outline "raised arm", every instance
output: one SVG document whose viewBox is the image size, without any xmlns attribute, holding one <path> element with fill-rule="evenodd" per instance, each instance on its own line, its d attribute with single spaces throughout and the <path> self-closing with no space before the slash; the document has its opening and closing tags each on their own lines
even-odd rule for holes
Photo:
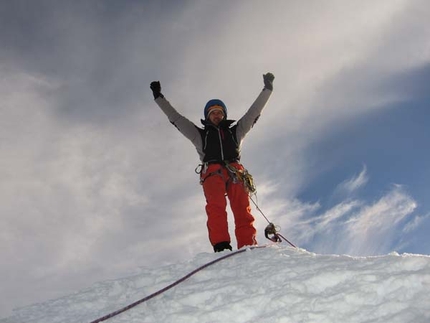
<svg viewBox="0 0 430 323">
<path fill-rule="evenodd" d="M 256 122 L 260 116 L 262 111 L 263 110 L 271 95 L 273 90 L 273 84 L 274 76 L 271 72 L 263 75 L 264 87 L 262 91 L 243 117 L 238 120 L 237 125 L 237 129 L 236 134 L 238 142 L 240 143 Z"/>
<path fill-rule="evenodd" d="M 177 112 L 161 92 L 161 86 L 159 81 L 152 82 L 150 87 L 153 92 L 154 97 L 155 101 L 161 109 L 166 115 L 171 123 L 187 138 L 197 147 L 201 144 L 201 137 L 196 125 L 178 112 Z"/>
</svg>

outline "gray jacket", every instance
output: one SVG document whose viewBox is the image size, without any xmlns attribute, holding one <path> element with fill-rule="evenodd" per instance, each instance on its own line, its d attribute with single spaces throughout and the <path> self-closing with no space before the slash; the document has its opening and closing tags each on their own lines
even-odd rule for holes
<svg viewBox="0 0 430 323">
<path fill-rule="evenodd" d="M 166 115 L 171 123 L 187 138 L 192 142 L 196 149 L 202 162 L 205 161 L 205 140 L 203 134 L 205 130 L 199 127 L 176 111 L 170 103 L 163 96 L 159 96 L 155 101 Z M 245 136 L 250 130 L 258 119 L 262 111 L 269 99 L 273 91 L 264 88 L 257 98 L 245 114 L 239 119 L 235 125 L 231 127 L 234 131 L 234 136 L 237 146 L 238 151 L 240 152 L 242 142 Z"/>
</svg>

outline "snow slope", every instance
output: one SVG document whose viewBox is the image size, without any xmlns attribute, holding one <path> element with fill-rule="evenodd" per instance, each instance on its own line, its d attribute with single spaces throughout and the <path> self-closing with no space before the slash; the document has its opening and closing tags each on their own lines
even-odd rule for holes
<svg viewBox="0 0 430 323">
<path fill-rule="evenodd" d="M 223 260 L 204 269 L 168 291 L 117 316 L 105 321 L 110 323 L 121 322 L 170 322 L 174 323 L 233 322 L 265 322 L 269 323 L 330 322 L 353 322 L 430 323 L 430 256 L 406 254 L 400 255 L 395 253 L 376 257 L 355 257 L 335 255 L 321 255 L 283 246 L 271 246 L 266 248 L 248 250 Z M 13 316 L 0 320 L 1 323 L 82 323 L 87 323 L 132 303 L 168 285 L 206 263 L 226 255 L 228 251 L 219 254 L 207 253 L 200 254 L 190 261 L 153 269 L 143 269 L 135 276 L 97 283 L 91 287 L 66 297 L 15 310 Z"/>
</svg>

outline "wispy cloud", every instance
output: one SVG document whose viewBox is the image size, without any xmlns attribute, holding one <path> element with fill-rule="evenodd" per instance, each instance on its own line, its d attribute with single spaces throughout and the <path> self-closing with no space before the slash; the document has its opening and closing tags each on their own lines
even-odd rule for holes
<svg viewBox="0 0 430 323">
<path fill-rule="evenodd" d="M 355 176 L 348 180 L 346 180 L 338 185 L 335 190 L 334 194 L 339 195 L 350 195 L 366 185 L 369 180 L 369 178 L 367 174 L 367 169 L 366 165 L 363 165 L 363 168 L 361 172 Z"/>
<path fill-rule="evenodd" d="M 421 224 L 430 218 L 430 213 L 425 215 L 419 216 L 421 215 L 416 216 L 410 221 L 405 225 L 402 231 L 405 233 L 410 233 L 417 229 Z"/>
<path fill-rule="evenodd" d="M 383 197 L 373 204 L 363 208 L 346 223 L 346 234 L 345 238 L 351 242 L 346 250 L 353 254 L 374 254 L 389 251 L 388 248 L 397 247 L 392 244 L 397 239 L 396 235 L 399 234 L 399 224 L 415 211 L 417 205 L 416 201 L 406 193 L 400 185 L 394 185 L 392 189 Z"/>
<path fill-rule="evenodd" d="M 420 217 L 413 214 L 417 206 L 416 201 L 406 193 L 400 185 L 394 185 L 387 193 L 374 203 L 370 203 L 362 200 L 351 200 L 343 201 L 328 210 L 321 215 L 313 214 L 301 214 L 294 225 L 295 237 L 302 244 L 312 243 L 314 250 L 318 252 L 329 252 L 344 253 L 352 255 L 373 255 L 390 252 L 392 248 L 396 248 L 397 235 L 402 231 L 401 224 L 412 230 L 416 227 L 416 223 L 420 221 Z"/>
</svg>

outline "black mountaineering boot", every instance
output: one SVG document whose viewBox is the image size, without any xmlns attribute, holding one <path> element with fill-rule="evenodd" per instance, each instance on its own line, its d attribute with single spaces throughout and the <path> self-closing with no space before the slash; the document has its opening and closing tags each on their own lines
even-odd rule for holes
<svg viewBox="0 0 430 323">
<path fill-rule="evenodd" d="M 232 249 L 230 242 L 226 241 L 225 242 L 221 242 L 214 245 L 213 248 L 214 248 L 214 252 L 220 252 L 227 249 L 231 251 Z"/>
</svg>

